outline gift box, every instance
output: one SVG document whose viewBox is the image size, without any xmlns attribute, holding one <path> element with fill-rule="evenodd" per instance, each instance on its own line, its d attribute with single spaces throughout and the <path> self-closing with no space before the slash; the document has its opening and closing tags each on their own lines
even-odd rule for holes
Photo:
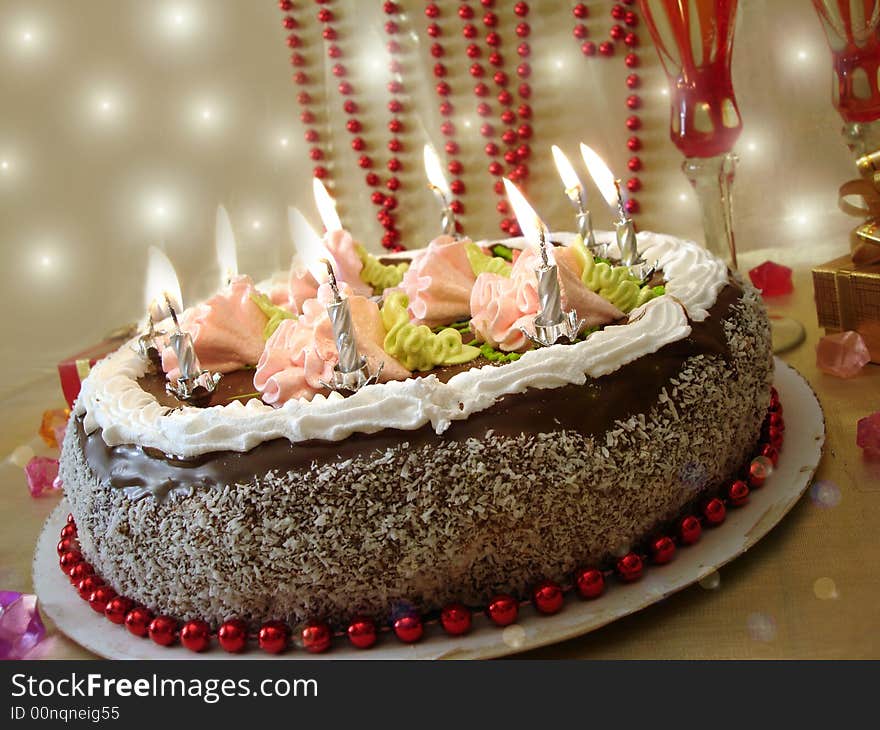
<svg viewBox="0 0 880 730">
<path fill-rule="evenodd" d="M 870 263 L 855 263 L 852 256 L 847 255 L 814 268 L 812 272 L 819 327 L 824 327 L 828 333 L 853 330 L 861 334 L 869 349 L 872 362 L 880 363 L 880 262 Z"/>
<path fill-rule="evenodd" d="M 58 369 L 62 390 L 69 407 L 72 407 L 80 391 L 81 384 L 96 362 L 117 349 L 134 334 L 134 327 L 127 327 L 111 333 L 101 342 L 83 351 L 65 359 L 58 364 Z"/>
</svg>

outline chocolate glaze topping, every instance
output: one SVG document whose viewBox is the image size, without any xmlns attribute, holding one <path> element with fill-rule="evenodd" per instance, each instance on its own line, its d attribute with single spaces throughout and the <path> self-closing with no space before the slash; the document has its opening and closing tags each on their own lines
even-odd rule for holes
<svg viewBox="0 0 880 730">
<path fill-rule="evenodd" d="M 743 294 L 738 284 L 728 282 L 703 322 L 693 322 L 690 336 L 626 365 L 611 374 L 579 384 L 550 389 L 531 389 L 521 394 L 504 396 L 491 407 L 462 421 L 454 421 L 441 436 L 429 425 L 413 431 L 386 429 L 374 434 L 354 434 L 341 442 L 313 441 L 292 444 L 284 438 L 268 441 L 247 452 L 220 451 L 189 459 L 175 459 L 156 450 L 133 445 L 107 446 L 98 430 L 86 436 L 80 418 L 76 423 L 77 440 L 97 478 L 116 488 L 134 487 L 136 496 L 151 494 L 160 500 L 173 489 L 187 490 L 247 482 L 267 472 L 307 469 L 313 464 L 331 463 L 408 443 L 411 449 L 435 443 L 482 438 L 490 431 L 503 436 L 571 430 L 591 435 L 604 433 L 618 420 L 623 420 L 654 405 L 662 389 L 680 370 L 685 359 L 700 354 L 730 359 L 723 323 Z M 225 375 L 210 404 L 225 404 L 236 396 L 253 392 L 253 370 Z M 179 404 L 164 392 L 164 379 L 160 376 L 148 376 L 141 380 L 142 386 L 166 405 L 173 408 Z M 471 363 L 431 371 L 444 382 L 460 371 L 489 363 L 483 359 Z"/>
</svg>

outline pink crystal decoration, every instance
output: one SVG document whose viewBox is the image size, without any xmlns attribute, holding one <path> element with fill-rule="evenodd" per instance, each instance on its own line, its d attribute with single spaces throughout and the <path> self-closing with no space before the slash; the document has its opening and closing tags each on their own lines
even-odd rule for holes
<svg viewBox="0 0 880 730">
<path fill-rule="evenodd" d="M 27 464 L 24 469 L 29 489 L 32 497 L 37 497 L 41 496 L 43 492 L 56 489 L 55 482 L 58 476 L 58 470 L 59 464 L 57 459 L 40 456 L 34 456 Z"/>
<path fill-rule="evenodd" d="M 767 261 L 747 272 L 754 286 L 762 291 L 764 297 L 789 294 L 793 291 L 792 272 L 790 268 L 771 261 Z"/>
<path fill-rule="evenodd" d="M 859 333 L 854 331 L 840 332 L 822 337 L 817 346 L 816 364 L 819 369 L 828 374 L 843 378 L 855 377 L 870 360 L 870 356 L 867 346 Z"/>
<path fill-rule="evenodd" d="M 0 660 L 9 660 L 22 659 L 45 637 L 46 631 L 37 609 L 37 599 L 35 595 L 9 591 L 0 591 Z"/>
<path fill-rule="evenodd" d="M 857 426 L 857 436 L 856 441 L 858 446 L 863 449 L 864 455 L 869 458 L 880 460 L 880 410 L 870 415 L 859 420 Z"/>
</svg>

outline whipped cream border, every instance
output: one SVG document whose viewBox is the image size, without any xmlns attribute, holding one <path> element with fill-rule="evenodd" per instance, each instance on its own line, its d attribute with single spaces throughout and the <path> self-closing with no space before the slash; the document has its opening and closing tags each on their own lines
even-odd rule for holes
<svg viewBox="0 0 880 730">
<path fill-rule="evenodd" d="M 439 435 L 453 423 L 492 406 L 502 396 L 521 393 L 530 388 L 550 388 L 582 384 L 589 378 L 598 378 L 691 334 L 689 320 L 703 321 L 729 278 L 726 265 L 696 243 L 646 231 L 638 234 L 639 248 L 646 260 L 658 263 L 666 278 L 666 293 L 631 312 L 629 324 L 609 326 L 575 345 L 559 345 L 526 352 L 518 361 L 500 367 L 490 366 L 463 371 L 445 383 L 431 376 L 368 386 L 346 399 L 337 393 L 308 400 L 289 401 L 277 410 L 256 399 L 208 408 L 166 408 L 136 383 L 148 367 L 129 342 L 94 366 L 83 385 L 73 413 L 83 417 L 87 434 L 101 428 L 104 441 L 111 446 L 133 443 L 184 459 L 221 450 L 243 452 L 271 439 L 285 438 L 294 443 L 312 440 L 339 441 L 355 433 L 374 433 L 385 429 L 414 430 L 430 424 Z M 617 253 L 613 233 L 598 233 L 599 242 L 611 242 L 612 255 Z M 493 242 L 521 248 L 522 238 Z M 568 243 L 574 234 L 554 233 L 553 239 Z"/>
</svg>

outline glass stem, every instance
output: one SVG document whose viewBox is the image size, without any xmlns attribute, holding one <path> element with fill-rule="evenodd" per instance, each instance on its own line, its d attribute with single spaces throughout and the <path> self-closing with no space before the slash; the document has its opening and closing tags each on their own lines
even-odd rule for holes
<svg viewBox="0 0 880 730">
<path fill-rule="evenodd" d="M 841 130 L 845 141 L 853 156 L 857 159 L 880 149 L 880 121 L 872 122 L 846 122 Z"/>
<path fill-rule="evenodd" d="M 737 269 L 737 260 L 735 242 L 732 224 L 732 212 L 731 189 L 734 177 L 737 158 L 732 152 L 708 158 L 687 157 L 681 167 L 694 189 L 700 205 L 704 230 L 706 248 L 723 260 L 733 269 Z"/>
</svg>

